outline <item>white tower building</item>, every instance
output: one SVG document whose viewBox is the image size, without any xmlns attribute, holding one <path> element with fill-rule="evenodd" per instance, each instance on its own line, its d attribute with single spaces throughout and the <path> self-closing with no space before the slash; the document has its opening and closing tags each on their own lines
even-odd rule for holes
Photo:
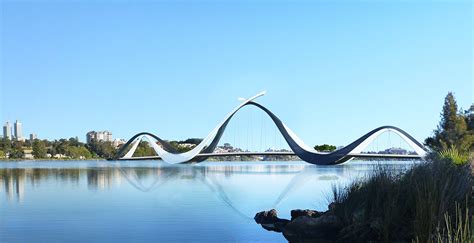
<svg viewBox="0 0 474 243">
<path fill-rule="evenodd" d="M 14 124 L 14 135 L 17 141 L 18 140 L 24 140 L 23 136 L 22 135 L 22 125 L 17 119 L 16 122 Z"/>
<path fill-rule="evenodd" d="M 12 129 L 11 124 L 7 121 L 3 127 L 3 137 L 6 138 L 10 139 L 11 141 L 12 137 Z"/>
</svg>

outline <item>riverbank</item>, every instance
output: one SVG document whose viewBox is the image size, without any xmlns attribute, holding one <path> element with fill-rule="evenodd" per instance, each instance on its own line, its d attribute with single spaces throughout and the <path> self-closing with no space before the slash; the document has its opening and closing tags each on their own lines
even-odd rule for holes
<svg viewBox="0 0 474 243">
<path fill-rule="evenodd" d="M 265 229 L 281 233 L 289 242 L 326 242 L 347 241 L 356 242 L 379 241 L 391 242 L 395 241 L 404 242 L 418 241 L 427 242 L 437 239 L 443 241 L 450 239 L 456 242 L 467 242 L 472 236 L 472 228 L 469 228 L 472 221 L 473 194 L 473 185 L 471 169 L 469 165 L 459 166 L 443 160 L 434 160 L 416 166 L 402 175 L 393 173 L 382 168 L 378 170 L 368 179 L 355 182 L 346 188 L 333 190 L 333 201 L 325 212 L 320 212 L 312 210 L 292 210 L 290 219 L 279 219 L 275 210 L 266 211 L 257 213 L 253 219 Z"/>
</svg>

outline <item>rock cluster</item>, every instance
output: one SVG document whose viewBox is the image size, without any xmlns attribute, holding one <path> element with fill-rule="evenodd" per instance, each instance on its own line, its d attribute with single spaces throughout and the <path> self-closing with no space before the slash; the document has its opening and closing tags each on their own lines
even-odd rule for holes
<svg viewBox="0 0 474 243">
<path fill-rule="evenodd" d="M 290 242 L 332 242 L 335 240 L 338 233 L 343 227 L 342 221 L 335 215 L 330 210 L 325 213 L 307 209 L 305 210 L 291 210 L 291 220 L 283 219 L 278 218 L 276 209 L 273 209 L 269 211 L 263 211 L 256 214 L 254 218 L 256 222 L 261 225 L 264 229 L 277 232 L 282 232 L 285 238 Z"/>
<path fill-rule="evenodd" d="M 277 217 L 277 210 L 273 209 L 269 211 L 264 211 L 260 212 L 255 215 L 254 220 L 259 224 L 265 229 L 270 231 L 281 232 L 282 232 L 285 227 L 290 221 L 290 220 L 285 219 L 281 219 Z"/>
</svg>

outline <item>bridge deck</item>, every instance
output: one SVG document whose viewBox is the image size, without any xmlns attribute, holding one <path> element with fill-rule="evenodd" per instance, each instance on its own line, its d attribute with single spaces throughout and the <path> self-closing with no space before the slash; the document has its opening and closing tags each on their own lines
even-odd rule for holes
<svg viewBox="0 0 474 243">
<path fill-rule="evenodd" d="M 205 153 L 199 154 L 194 158 L 211 157 L 215 157 L 238 156 L 296 156 L 295 152 L 232 152 L 230 153 Z M 360 153 L 358 154 L 348 154 L 347 156 L 354 158 L 377 158 L 400 159 L 419 159 L 423 156 L 415 155 L 411 155 L 389 154 L 372 154 Z M 117 160 L 159 160 L 162 158 L 158 156 L 145 156 L 141 157 L 121 158 Z"/>
</svg>

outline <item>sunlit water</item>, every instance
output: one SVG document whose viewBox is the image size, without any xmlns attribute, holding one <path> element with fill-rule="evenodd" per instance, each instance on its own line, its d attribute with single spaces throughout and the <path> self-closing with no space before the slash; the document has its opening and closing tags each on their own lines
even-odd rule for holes
<svg viewBox="0 0 474 243">
<path fill-rule="evenodd" d="M 334 186 L 344 186 L 358 178 L 368 175 L 382 163 L 395 171 L 403 171 L 412 166 L 413 162 L 375 162 L 353 161 L 338 166 L 315 166 L 300 162 L 208 162 L 195 165 L 168 165 L 158 161 L 122 162 L 94 161 L 80 161 L 42 162 L 0 162 L 0 242 L 119 242 L 142 241 L 165 242 L 246 242 L 250 241 L 285 242 L 281 235 L 264 230 L 253 221 L 253 216 L 259 211 L 277 208 L 280 217 L 290 218 L 290 210 L 297 208 L 310 208 L 318 210 L 326 210 Z"/>
</svg>

